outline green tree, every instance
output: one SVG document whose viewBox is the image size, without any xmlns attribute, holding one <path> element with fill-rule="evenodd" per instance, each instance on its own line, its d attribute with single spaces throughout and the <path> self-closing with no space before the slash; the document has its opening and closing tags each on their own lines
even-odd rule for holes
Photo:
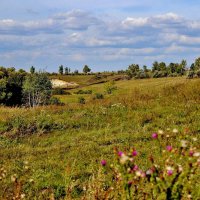
<svg viewBox="0 0 200 200">
<path fill-rule="evenodd" d="M 190 70 L 193 71 L 195 70 L 195 64 L 193 62 L 190 67 Z"/>
<path fill-rule="evenodd" d="M 200 57 L 196 59 L 194 65 L 194 71 L 200 70 Z"/>
<path fill-rule="evenodd" d="M 134 78 L 137 74 L 138 71 L 139 73 L 140 69 L 140 68 L 138 64 L 132 64 L 130 65 L 129 66 L 127 71 L 127 75 L 132 78 L 133 76 Z"/>
<path fill-rule="evenodd" d="M 13 94 L 7 92 L 7 79 L 5 78 L 1 78 L 0 81 L 0 104 L 5 104 L 6 100 L 9 98 L 11 98 L 9 97 Z"/>
<path fill-rule="evenodd" d="M 161 62 L 160 64 L 159 62 L 158 71 L 166 71 L 167 68 L 165 62 Z"/>
<path fill-rule="evenodd" d="M 7 71 L 10 73 L 15 72 L 15 68 L 13 67 L 9 67 L 11 68 L 7 68 Z"/>
<path fill-rule="evenodd" d="M 31 66 L 30 71 L 31 74 L 34 74 L 35 72 L 35 67 L 33 66 Z"/>
<path fill-rule="evenodd" d="M 0 104 L 2 104 L 10 106 L 21 105 L 22 101 L 22 85 L 26 75 L 26 73 L 24 73 L 16 72 L 14 68 L 8 68 L 0 67 Z"/>
<path fill-rule="evenodd" d="M 159 69 L 159 64 L 156 60 L 153 64 L 152 68 L 152 72 L 158 71 Z"/>
<path fill-rule="evenodd" d="M 143 70 L 145 73 L 148 72 L 147 66 L 145 65 L 143 65 Z"/>
<path fill-rule="evenodd" d="M 63 75 L 63 69 L 64 71 L 63 65 L 60 65 L 59 68 L 59 74 Z"/>
<path fill-rule="evenodd" d="M 176 64 L 174 63 L 170 63 L 168 67 L 168 70 L 170 74 L 177 72 L 176 71 Z"/>
<path fill-rule="evenodd" d="M 79 71 L 78 70 L 74 70 L 74 75 L 78 75 L 79 73 Z"/>
<path fill-rule="evenodd" d="M 65 67 L 65 75 L 68 75 L 69 73 L 69 68 L 67 67 Z"/>
<path fill-rule="evenodd" d="M 19 69 L 19 71 L 17 72 L 21 73 L 25 73 L 27 72 L 23 69 Z"/>
<path fill-rule="evenodd" d="M 90 66 L 85 65 L 83 68 L 83 72 L 86 74 L 90 72 L 92 70 L 88 67 Z"/>
<path fill-rule="evenodd" d="M 182 60 L 180 64 L 178 66 L 176 72 L 181 75 L 183 75 L 184 74 L 186 70 L 187 62 L 186 60 Z"/>
<path fill-rule="evenodd" d="M 8 78 L 7 81 L 8 79 L 7 89 L 11 94 L 12 92 L 12 96 L 7 100 L 7 105 L 11 106 L 16 105 L 21 105 L 22 103 L 23 96 L 22 91 L 22 89 L 23 83 L 27 74 L 28 73 L 22 73 L 17 72 L 13 73 L 10 73 Z"/>
<path fill-rule="evenodd" d="M 52 86 L 51 82 L 46 73 L 42 72 L 40 72 L 38 73 L 32 74 L 27 76 L 24 82 L 23 87 L 24 101 L 27 106 L 32 107 L 38 106 L 40 105 L 44 105 L 48 104 L 48 102 L 51 96 L 52 90 Z"/>
</svg>

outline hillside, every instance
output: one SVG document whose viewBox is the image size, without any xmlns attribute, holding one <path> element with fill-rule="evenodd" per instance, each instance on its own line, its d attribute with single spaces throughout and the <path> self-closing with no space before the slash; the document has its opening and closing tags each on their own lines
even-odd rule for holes
<svg viewBox="0 0 200 200">
<path fill-rule="evenodd" d="M 120 75 L 109 73 L 108 74 L 104 74 L 88 75 L 56 75 L 52 75 L 51 74 L 50 79 L 56 79 L 68 82 L 76 83 L 80 86 L 78 87 L 84 87 L 90 85 L 104 83 L 108 81 L 115 80 L 119 80 L 124 79 L 127 77 L 124 75 Z"/>
<path fill-rule="evenodd" d="M 7 173 L 7 177 L 13 176 L 15 174 L 26 183 L 23 190 L 26 195 L 27 199 L 49 199 L 52 194 L 58 199 L 63 199 L 67 192 L 67 199 L 78 199 L 84 197 L 84 189 L 97 173 L 100 169 L 100 162 L 103 158 L 110 162 L 114 161 L 113 150 L 115 147 L 122 149 L 133 147 L 138 150 L 140 157 L 139 163 L 145 168 L 149 167 L 148 157 L 152 154 L 160 160 L 158 142 L 151 140 L 149 135 L 155 131 L 162 130 L 166 131 L 176 129 L 180 132 L 187 130 L 191 136 L 199 139 L 200 125 L 200 80 L 196 79 L 188 80 L 183 77 L 179 78 L 170 78 L 135 80 L 122 80 L 115 82 L 116 89 L 110 94 L 105 94 L 105 83 L 100 84 L 88 85 L 94 77 L 92 76 L 80 76 L 76 77 L 69 76 L 61 78 L 66 80 L 64 81 L 76 82 L 82 85 L 82 91 L 92 90 L 92 94 L 75 94 L 80 88 L 70 90 L 71 95 L 56 95 L 67 105 L 63 106 L 54 106 L 40 107 L 33 109 L 0 107 L 0 166 L 6 168 Z M 12 185 L 10 178 L 5 178 L 0 185 L 0 199 L 6 187 Z M 104 95 L 104 99 L 94 99 L 95 93 L 100 93 Z M 176 137 L 170 140 L 172 146 L 180 143 Z M 85 104 L 78 103 L 78 97 L 83 96 L 86 100 Z M 28 170 L 23 168 L 23 163 L 27 163 Z M 194 190 L 197 194 L 198 189 L 194 185 Z M 13 191 L 11 186 L 7 191 Z M 34 180 L 30 185 L 29 180 Z"/>
</svg>

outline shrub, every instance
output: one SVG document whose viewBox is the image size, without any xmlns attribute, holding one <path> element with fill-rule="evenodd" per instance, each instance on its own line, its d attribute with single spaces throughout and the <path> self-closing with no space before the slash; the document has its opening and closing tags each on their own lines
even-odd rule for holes
<svg viewBox="0 0 200 200">
<path fill-rule="evenodd" d="M 63 88 L 55 88 L 54 90 L 53 88 L 52 94 L 55 95 L 61 95 L 65 94 L 66 95 L 70 95 L 71 93 L 70 92 L 66 92 Z"/>
<path fill-rule="evenodd" d="M 64 103 L 60 101 L 61 100 L 56 97 L 51 97 L 49 101 L 49 104 L 52 105 L 64 105 Z"/>
<path fill-rule="evenodd" d="M 198 77 L 199 79 L 200 77 L 200 71 L 199 69 L 196 73 L 196 74 Z"/>
<path fill-rule="evenodd" d="M 65 91 L 65 95 L 71 95 L 71 93 L 69 91 Z"/>
<path fill-rule="evenodd" d="M 96 93 L 94 99 L 104 99 L 104 95 L 100 93 Z"/>
<path fill-rule="evenodd" d="M 153 78 L 157 78 L 166 77 L 167 76 L 167 72 L 165 71 L 155 71 L 153 74 Z"/>
<path fill-rule="evenodd" d="M 145 72 L 141 71 L 137 72 L 137 73 L 135 77 L 137 79 L 142 79 L 149 78 L 149 74 Z"/>
<path fill-rule="evenodd" d="M 73 93 L 75 94 L 92 94 L 92 90 L 79 90 L 76 92 Z"/>
<path fill-rule="evenodd" d="M 195 73 L 194 71 L 189 71 L 187 75 L 187 78 L 190 79 L 194 77 Z"/>
<path fill-rule="evenodd" d="M 118 88 L 115 86 L 115 82 L 114 81 L 110 81 L 110 82 L 105 83 L 104 88 L 105 88 L 105 92 L 108 94 L 113 94 L 111 93 Z"/>
<path fill-rule="evenodd" d="M 52 130 L 54 127 L 55 126 L 54 121 L 51 115 L 47 115 L 47 112 L 43 111 L 41 111 L 37 118 L 35 122 L 37 128 L 37 132 L 42 133 L 46 133 L 48 131 Z"/>
<path fill-rule="evenodd" d="M 178 77 L 180 75 L 176 72 L 172 73 L 171 73 L 167 76 L 170 77 Z"/>
<path fill-rule="evenodd" d="M 85 98 L 83 97 L 79 97 L 78 99 L 78 103 L 83 104 L 85 104 Z"/>
</svg>

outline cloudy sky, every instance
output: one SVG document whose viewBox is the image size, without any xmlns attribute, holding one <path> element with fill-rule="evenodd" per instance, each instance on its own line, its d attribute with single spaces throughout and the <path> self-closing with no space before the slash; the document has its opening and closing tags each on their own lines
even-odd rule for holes
<svg viewBox="0 0 200 200">
<path fill-rule="evenodd" d="M 199 0 L 111 0 L 27 0 L 0 0 L 0 65 L 10 67 L 23 68 L 28 70 L 32 65 L 39 69 L 44 69 L 48 71 L 57 71 L 59 65 L 62 64 L 69 67 L 73 70 L 77 69 L 81 70 L 84 64 L 87 64 L 95 71 L 126 69 L 129 64 L 135 63 L 151 66 L 152 61 L 179 62 L 183 59 L 187 59 L 189 65 L 196 57 L 200 56 L 200 14 L 199 10 L 200 4 Z"/>
</svg>

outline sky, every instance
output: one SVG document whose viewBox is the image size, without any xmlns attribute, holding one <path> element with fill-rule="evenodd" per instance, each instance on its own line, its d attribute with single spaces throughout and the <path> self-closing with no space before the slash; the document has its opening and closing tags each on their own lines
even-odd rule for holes
<svg viewBox="0 0 200 200">
<path fill-rule="evenodd" d="M 86 63 L 94 72 L 99 71 L 108 71 L 126 69 L 129 65 L 133 63 L 141 65 L 146 65 L 150 68 L 154 61 L 170 63 L 171 62 L 179 62 L 183 59 L 187 60 L 189 66 L 196 58 L 200 56 L 200 14 L 199 10 L 200 4 L 199 0 L 111 0 L 29 0 L 0 0 L 0 66 L 20 68 L 29 70 L 31 66 L 35 66 L 38 70 L 40 69 L 52 72 L 57 72 L 59 65 L 70 67 L 72 71 L 78 69 L 80 72 Z"/>
</svg>

